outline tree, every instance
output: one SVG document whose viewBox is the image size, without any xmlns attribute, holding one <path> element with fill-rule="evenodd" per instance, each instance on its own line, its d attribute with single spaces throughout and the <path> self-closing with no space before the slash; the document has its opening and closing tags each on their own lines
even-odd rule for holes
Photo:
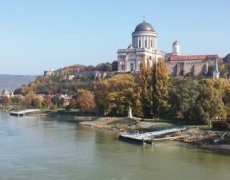
<svg viewBox="0 0 230 180">
<path fill-rule="evenodd" d="M 128 111 L 129 106 L 133 107 L 133 103 L 134 91 L 133 92 L 134 84 L 134 79 L 133 75 L 129 74 L 118 74 L 108 79 L 100 80 L 94 83 L 94 89 L 93 91 L 95 95 L 95 100 L 97 107 L 97 109 L 101 114 L 106 115 L 110 114 L 111 115 L 126 115 Z"/>
<path fill-rule="evenodd" d="M 224 74 L 228 73 L 229 67 L 229 65 L 224 63 L 220 63 L 219 66 L 220 75 L 226 75 Z"/>
<path fill-rule="evenodd" d="M 53 103 L 50 96 L 46 95 L 48 96 L 44 96 L 46 97 L 44 98 L 42 103 L 44 107 L 49 108 L 53 107 Z"/>
<path fill-rule="evenodd" d="M 72 98 L 69 103 L 67 107 L 65 108 L 70 109 L 76 108 L 77 102 L 78 101 L 74 98 Z"/>
<path fill-rule="evenodd" d="M 167 66 L 165 62 L 161 60 L 157 61 L 159 62 L 154 63 L 152 70 L 152 98 L 153 104 L 152 109 L 154 114 L 158 114 L 159 117 L 160 112 L 162 112 L 166 110 L 168 106 L 168 70 Z"/>
<path fill-rule="evenodd" d="M 30 95 L 26 95 L 22 100 L 22 104 L 26 106 L 31 106 L 32 102 L 32 96 Z"/>
<path fill-rule="evenodd" d="M 148 118 L 152 117 L 152 95 L 151 88 L 152 72 L 150 67 L 146 64 L 144 59 L 143 59 L 140 65 L 140 70 L 138 78 L 138 82 L 140 87 L 140 91 L 141 101 L 142 106 L 143 116 Z"/>
<path fill-rule="evenodd" d="M 138 87 L 134 89 L 134 96 L 135 94 L 134 101 L 134 107 L 133 112 L 134 116 L 139 117 L 143 117 L 143 113 L 142 104 L 141 99 L 142 101 L 141 93 L 141 89 L 142 88 Z"/>
<path fill-rule="evenodd" d="M 228 80 L 220 78 L 218 79 L 214 78 L 216 79 L 210 79 L 204 80 L 204 84 L 205 83 L 215 88 L 220 94 L 220 98 L 224 104 L 225 111 L 226 111 L 228 117 L 230 114 L 230 85 Z"/>
<path fill-rule="evenodd" d="M 10 97 L 6 96 L 3 96 L 1 99 L 0 103 L 4 106 L 6 106 L 10 105 L 11 101 Z"/>
<path fill-rule="evenodd" d="M 177 119 L 189 120 L 193 120 L 193 118 L 194 108 L 196 104 L 196 100 L 199 94 L 199 82 L 190 78 L 171 78 L 170 82 L 169 91 L 169 103 L 171 107 L 170 111 L 172 116 Z"/>
<path fill-rule="evenodd" d="M 20 104 L 22 100 L 22 96 L 16 96 L 18 95 L 14 96 L 11 98 L 12 103 L 16 104 Z"/>
<path fill-rule="evenodd" d="M 99 79 L 99 80 L 93 83 L 93 93 L 95 94 L 95 98 L 96 108 L 99 114 L 105 115 L 106 113 L 106 97 L 108 93 L 108 84 L 107 80 L 103 80 Z"/>
<path fill-rule="evenodd" d="M 96 104 L 95 106 L 94 96 L 92 92 L 87 90 L 83 90 L 83 89 L 79 91 L 79 96 L 78 94 L 77 102 L 80 108 L 80 111 L 83 112 L 92 112 L 95 108 Z"/>
<path fill-rule="evenodd" d="M 43 98 L 40 96 L 36 96 L 32 98 L 32 103 L 31 101 L 32 106 L 33 106 L 37 108 L 41 108 L 42 106 Z"/>
<path fill-rule="evenodd" d="M 226 113 L 224 104 L 222 100 L 221 93 L 216 89 L 215 89 L 209 81 L 205 81 L 202 83 L 202 87 L 200 88 L 199 95 L 197 99 L 196 105 L 197 109 L 197 118 L 201 120 L 203 123 L 207 123 L 211 126 L 211 122 L 216 119 L 226 119 L 227 113 Z"/>
<path fill-rule="evenodd" d="M 112 64 L 108 62 L 104 63 L 102 63 L 97 65 L 96 68 L 97 70 L 102 71 L 111 71 L 112 69 Z"/>
<path fill-rule="evenodd" d="M 112 64 L 112 71 L 118 71 L 118 61 L 113 61 Z"/>
</svg>

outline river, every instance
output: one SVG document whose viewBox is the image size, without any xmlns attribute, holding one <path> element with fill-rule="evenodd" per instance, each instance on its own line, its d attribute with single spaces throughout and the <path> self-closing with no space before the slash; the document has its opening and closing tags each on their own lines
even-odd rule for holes
<svg viewBox="0 0 230 180">
<path fill-rule="evenodd" d="M 230 156 L 215 153 L 211 151 L 198 148 L 175 142 L 160 142 L 156 143 L 155 148 L 148 147 L 119 141 L 114 133 L 81 126 L 74 122 L 69 118 L 32 117 L 28 116 L 24 117 L 13 117 L 6 113 L 0 113 L 0 179 L 19 180 L 47 180 L 51 179 L 60 180 L 71 179 L 75 180 L 89 179 L 100 180 L 109 179 L 114 180 L 119 179 L 123 180 L 154 179 L 158 180 L 165 179 L 179 180 L 200 179 L 217 180 L 229 179 L 230 171 Z"/>
</svg>

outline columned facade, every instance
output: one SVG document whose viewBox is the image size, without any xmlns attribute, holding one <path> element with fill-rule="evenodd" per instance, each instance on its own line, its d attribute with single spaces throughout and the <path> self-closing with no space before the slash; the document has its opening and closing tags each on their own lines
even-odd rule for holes
<svg viewBox="0 0 230 180">
<path fill-rule="evenodd" d="M 165 54 L 161 51 L 157 49 L 157 35 L 155 31 L 152 26 L 148 23 L 144 21 L 145 22 L 143 22 L 136 26 L 135 30 L 132 34 L 132 44 L 126 49 L 118 49 L 117 54 L 118 52 L 118 71 L 122 72 L 129 71 L 139 71 L 140 69 L 140 64 L 142 60 L 147 61 L 145 62 L 151 66 L 152 66 L 153 62 L 158 61 L 159 58 L 163 59 L 164 55 Z"/>
<path fill-rule="evenodd" d="M 199 76 L 208 75 L 210 70 L 209 71 L 209 67 L 215 67 L 215 69 L 212 73 L 215 78 L 219 78 L 219 70 L 217 69 L 218 65 L 218 55 L 181 55 L 181 47 L 178 41 L 173 42 L 172 47 L 172 52 L 168 53 L 165 53 L 157 48 L 157 34 L 153 27 L 148 23 L 144 21 L 136 26 L 135 30 L 132 34 L 132 44 L 127 47 L 129 48 L 123 49 L 118 49 L 117 53 L 118 57 L 118 71 L 121 72 L 135 71 L 139 71 L 141 62 L 145 61 L 145 65 L 146 64 L 151 67 L 154 63 L 161 59 L 165 61 L 168 66 L 169 71 L 170 75 L 177 76 L 183 76 L 188 75 Z"/>
</svg>

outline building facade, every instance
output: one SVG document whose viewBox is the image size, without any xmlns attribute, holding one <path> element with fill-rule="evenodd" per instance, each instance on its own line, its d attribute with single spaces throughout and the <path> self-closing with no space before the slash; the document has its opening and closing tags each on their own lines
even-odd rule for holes
<svg viewBox="0 0 230 180">
<path fill-rule="evenodd" d="M 139 71 L 140 69 L 140 65 L 142 61 L 145 61 L 145 64 L 152 66 L 154 62 L 156 62 L 159 60 L 164 60 L 168 66 L 170 74 L 175 76 L 180 75 L 185 75 L 190 74 L 196 76 L 205 75 L 209 73 L 210 68 L 212 68 L 214 77 L 219 76 L 218 63 L 218 59 L 219 59 L 217 55 L 181 55 L 181 47 L 180 42 L 176 41 L 172 43 L 172 52 L 166 53 L 158 49 L 157 44 L 157 34 L 152 25 L 144 21 L 137 25 L 132 35 L 132 43 L 125 49 L 118 49 L 117 53 L 118 59 L 118 72 Z"/>
<path fill-rule="evenodd" d="M 150 24 L 144 21 L 144 22 L 138 25 L 137 26 L 132 34 L 132 44 L 129 45 L 127 49 L 118 49 L 117 53 L 118 55 L 118 71 L 122 72 L 129 71 L 139 71 L 140 69 L 140 64 L 144 59 L 146 62 L 146 64 L 152 65 L 154 61 L 156 61 L 160 58 L 164 58 L 164 52 L 161 51 L 157 49 L 157 36 L 156 32 Z"/>
</svg>

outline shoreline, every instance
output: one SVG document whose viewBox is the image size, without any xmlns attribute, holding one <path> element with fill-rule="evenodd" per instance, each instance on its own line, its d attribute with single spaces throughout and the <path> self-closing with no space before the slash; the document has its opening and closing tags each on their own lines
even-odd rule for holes
<svg viewBox="0 0 230 180">
<path fill-rule="evenodd" d="M 181 132 L 180 134 L 181 138 L 177 139 L 173 139 L 170 141 L 175 141 L 187 144 L 201 148 L 211 150 L 220 153 L 222 153 L 230 155 L 230 132 L 217 131 L 210 129 L 206 129 L 195 127 L 188 127 L 187 130 Z M 133 126 L 128 125 L 127 129 L 127 125 L 122 128 L 118 126 L 114 127 L 109 126 L 105 124 L 105 120 L 99 120 L 96 122 L 97 121 L 80 122 L 81 125 L 87 126 L 100 129 L 104 129 L 110 131 L 114 131 L 118 133 L 124 132 L 127 131 L 149 131 L 153 129 L 157 127 L 146 128 L 142 126 L 144 125 L 140 124 L 144 122 L 138 121 L 137 121 L 137 125 Z M 165 137 L 173 137 L 179 134 L 172 133 L 171 135 L 167 135 L 163 136 L 163 140 L 164 138 Z M 108 124 L 112 124 L 110 123 L 117 120 L 108 120 Z M 97 122 L 100 121 L 102 122 Z"/>
<path fill-rule="evenodd" d="M 64 112 L 42 111 L 39 112 L 30 114 L 30 116 L 36 116 L 59 117 L 70 117 L 72 118 L 81 125 L 95 128 L 102 129 L 118 133 L 129 131 L 129 132 L 142 131 L 152 131 L 156 128 L 160 128 L 166 125 L 159 125 L 153 121 L 152 123 L 141 121 L 140 118 L 116 117 L 112 117 L 90 116 L 80 116 L 73 112 Z M 220 131 L 215 131 L 211 129 L 205 129 L 196 127 L 188 126 L 188 129 L 182 132 L 181 133 L 182 138 L 172 141 L 176 141 L 196 146 L 202 148 L 212 150 L 216 152 L 230 154 L 230 132 Z M 0 112 L 10 112 L 10 110 L 2 110 L 1 108 Z M 145 126 L 149 123 L 152 126 Z M 171 134 L 172 138 L 174 136 Z"/>
</svg>

